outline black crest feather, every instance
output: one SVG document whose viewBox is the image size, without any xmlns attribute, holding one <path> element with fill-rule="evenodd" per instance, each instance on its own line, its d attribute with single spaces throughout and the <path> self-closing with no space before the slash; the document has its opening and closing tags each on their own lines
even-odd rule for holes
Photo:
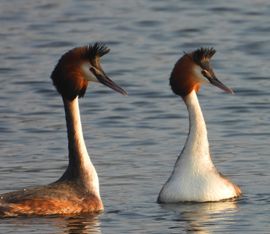
<svg viewBox="0 0 270 234">
<path fill-rule="evenodd" d="M 203 65 L 204 63 L 209 61 L 214 54 L 215 54 L 216 50 L 212 48 L 200 48 L 193 52 L 193 57 L 192 55 L 194 62 L 195 62 L 199 65 Z"/>
<path fill-rule="evenodd" d="M 110 50 L 104 43 L 100 42 L 96 42 L 96 43 L 92 45 L 90 44 L 88 45 L 87 52 L 87 56 L 90 60 L 91 59 L 98 57 L 101 57 L 106 54 L 109 53 Z"/>
</svg>

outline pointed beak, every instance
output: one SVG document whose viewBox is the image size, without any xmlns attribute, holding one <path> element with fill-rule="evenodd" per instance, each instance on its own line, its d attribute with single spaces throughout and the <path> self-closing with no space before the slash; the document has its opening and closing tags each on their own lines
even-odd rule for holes
<svg viewBox="0 0 270 234">
<path fill-rule="evenodd" d="M 213 77 L 209 79 L 209 82 L 213 85 L 219 88 L 228 93 L 232 94 L 234 93 L 233 90 L 224 85 L 224 84 L 215 77 Z"/>
<path fill-rule="evenodd" d="M 99 74 L 96 74 L 96 77 L 99 82 L 106 86 L 123 95 L 126 96 L 128 95 L 127 92 L 118 85 L 107 76 L 104 72 L 100 72 Z"/>
<path fill-rule="evenodd" d="M 202 71 L 202 75 L 206 78 L 207 78 L 210 83 L 215 86 L 219 88 L 228 93 L 232 94 L 234 93 L 233 90 L 224 85 L 221 81 L 218 80 L 213 71 L 211 68 L 207 68 L 209 69 L 205 69 Z"/>
</svg>

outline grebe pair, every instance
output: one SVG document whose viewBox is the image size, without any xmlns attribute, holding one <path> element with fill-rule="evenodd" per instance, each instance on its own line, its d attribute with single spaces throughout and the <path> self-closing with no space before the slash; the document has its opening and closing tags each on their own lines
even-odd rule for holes
<svg viewBox="0 0 270 234">
<path fill-rule="evenodd" d="M 89 82 L 99 82 L 126 96 L 127 92 L 107 77 L 100 64 L 100 58 L 110 51 L 103 43 L 95 43 L 95 44 L 70 50 L 61 57 L 51 76 L 53 83 L 63 100 L 65 112 L 68 138 L 69 162 L 68 167 L 60 179 L 51 184 L 7 193 L 0 195 L 0 216 L 4 217 L 24 215 L 69 215 L 100 212 L 104 209 L 99 190 L 99 183 L 96 171 L 89 157 L 84 141 L 80 117 L 78 98 L 83 97 Z M 184 148 L 176 163 L 173 173 L 159 194 L 158 202 L 167 203 L 186 201 L 216 201 L 239 196 L 241 192 L 239 188 L 224 177 L 216 170 L 211 160 L 209 152 L 206 128 L 197 98 L 196 93 L 202 83 L 209 82 L 228 92 L 233 92 L 215 78 L 214 72 L 208 63 L 215 51 L 211 49 L 200 49 L 189 54 L 185 54 L 177 63 L 171 75 L 170 83 L 173 91 L 184 99 L 190 115 L 190 132 Z"/>
</svg>

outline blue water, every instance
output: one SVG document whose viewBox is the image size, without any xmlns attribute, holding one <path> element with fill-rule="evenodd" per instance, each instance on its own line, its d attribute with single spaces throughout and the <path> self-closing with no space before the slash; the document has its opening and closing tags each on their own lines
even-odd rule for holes
<svg viewBox="0 0 270 234">
<path fill-rule="evenodd" d="M 62 102 L 51 83 L 49 76 L 60 56 L 69 49 L 97 41 L 105 41 L 112 51 L 101 60 L 106 73 L 129 92 L 129 97 L 124 97 L 100 85 L 92 84 L 80 104 L 85 138 L 89 152 L 99 174 L 102 197 L 105 205 L 105 212 L 97 216 L 0 219 L 0 233 L 270 233 L 270 176 L 269 172 L 270 106 L 270 2 L 266 0 L 193 1 L 127 0 L 103 1 L 63 0 L 53 1 L 10 0 L 0 2 L 0 160 L 0 194 L 29 186 L 51 183 L 61 176 L 67 164 L 67 145 Z M 203 87 L 199 95 L 200 102 L 206 119 L 213 160 L 220 171 L 241 186 L 244 196 L 235 202 L 195 204 L 161 205 L 156 203 L 157 194 L 170 174 L 177 156 L 183 147 L 188 129 L 187 111 L 181 99 L 173 95 L 168 84 L 168 78 L 175 63 L 180 56 L 202 46 L 214 47 L 217 51 L 213 61 L 216 74 L 226 85 L 234 89 L 236 95 L 228 95 L 214 87 Z"/>
</svg>

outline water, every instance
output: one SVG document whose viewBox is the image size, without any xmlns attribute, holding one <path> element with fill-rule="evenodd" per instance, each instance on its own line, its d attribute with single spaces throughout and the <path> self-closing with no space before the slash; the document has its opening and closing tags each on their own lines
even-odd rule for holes
<svg viewBox="0 0 270 234">
<path fill-rule="evenodd" d="M 84 132 L 88 149 L 99 175 L 102 195 L 106 210 L 103 214 L 96 216 L 0 219 L 0 233 L 214 233 L 270 233 L 270 205 L 269 145 L 270 97 L 269 67 L 270 53 L 270 2 L 266 0 L 212 1 L 186 1 L 132 0 L 100 1 L 65 0 L 52 1 L 10 0 L 0 2 L 0 133 L 0 155 L 1 159 L 0 176 L 0 192 L 2 193 L 34 185 L 47 184 L 59 178 L 67 165 L 67 151 L 64 115 L 61 101 L 50 81 L 49 76 L 60 56 L 70 48 L 98 41 L 105 41 L 112 51 L 103 58 L 103 66 L 108 75 L 129 92 L 129 97 L 123 97 L 100 85 L 94 84 L 89 87 L 85 97 L 80 103 Z M 160 205 L 155 202 L 160 189 L 169 176 L 177 156 L 184 144 L 188 129 L 187 112 L 183 102 L 173 95 L 168 85 L 168 78 L 175 61 L 185 52 L 202 46 L 214 47 L 217 51 L 213 63 L 217 75 L 225 84 L 234 89 L 236 95 L 228 95 L 213 87 L 203 87 L 199 96 L 207 123 L 213 159 L 219 170 L 241 186 L 245 196 L 235 202 L 196 204 Z"/>
</svg>

